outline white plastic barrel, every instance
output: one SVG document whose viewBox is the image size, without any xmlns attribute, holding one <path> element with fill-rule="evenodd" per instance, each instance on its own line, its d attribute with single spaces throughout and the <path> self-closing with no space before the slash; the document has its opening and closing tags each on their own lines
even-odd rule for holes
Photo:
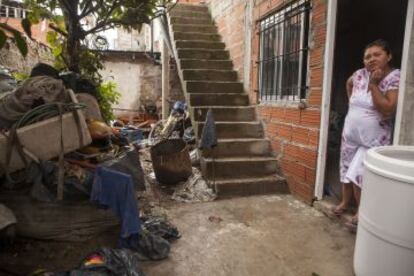
<svg viewBox="0 0 414 276">
<path fill-rule="evenodd" d="M 359 223 L 357 233 L 354 257 L 354 268 L 356 276 L 414 276 L 414 146 L 386 146 L 368 150 L 364 161 L 365 169 L 363 177 L 363 184 L 359 214 Z"/>
</svg>

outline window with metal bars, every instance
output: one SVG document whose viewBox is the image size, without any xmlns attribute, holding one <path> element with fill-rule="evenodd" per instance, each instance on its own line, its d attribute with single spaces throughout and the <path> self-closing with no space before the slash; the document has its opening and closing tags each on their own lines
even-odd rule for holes
<svg viewBox="0 0 414 276">
<path fill-rule="evenodd" d="M 259 93 L 260 101 L 265 102 L 284 100 L 289 100 L 293 101 L 302 99 L 306 96 L 307 88 L 308 45 L 309 27 L 309 21 L 311 5 L 309 0 L 297 0 L 290 3 L 278 11 L 260 21 L 260 47 L 259 72 Z"/>
</svg>

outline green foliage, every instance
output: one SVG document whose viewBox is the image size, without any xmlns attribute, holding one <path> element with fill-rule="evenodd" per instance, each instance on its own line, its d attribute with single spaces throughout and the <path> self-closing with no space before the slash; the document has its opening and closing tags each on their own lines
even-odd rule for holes
<svg viewBox="0 0 414 276">
<path fill-rule="evenodd" d="M 103 117 L 107 121 L 114 118 L 111 105 L 117 102 L 121 95 L 116 90 L 116 86 L 113 82 L 102 83 L 102 78 L 99 72 L 103 67 L 99 51 L 106 46 L 105 40 L 98 34 L 112 28 L 120 27 L 130 30 L 140 30 L 142 25 L 149 22 L 153 18 L 158 7 L 164 7 L 173 0 L 169 0 L 76 0 L 25 0 L 26 9 L 30 10 L 29 19 L 32 24 L 37 23 L 46 18 L 52 31 L 47 34 L 47 40 L 56 59 L 55 66 L 58 70 L 69 69 L 76 72 L 93 81 L 98 87 L 98 99 Z M 88 49 L 91 39 L 95 50 Z M 0 31 L 0 45 L 2 40 Z"/>
<path fill-rule="evenodd" d="M 28 52 L 28 47 L 26 41 L 20 32 L 6 23 L 1 22 L 0 25 L 0 49 L 3 48 L 6 43 L 7 39 L 7 34 L 11 35 L 14 39 L 14 42 L 23 56 L 26 57 L 26 56 Z M 21 24 L 26 33 L 29 37 L 30 39 L 31 35 L 31 25 L 29 21 L 27 20 L 23 20 Z"/>
<path fill-rule="evenodd" d="M 28 77 L 29 79 L 29 75 L 25 73 L 21 72 L 13 72 L 12 75 L 16 81 L 20 82 L 26 80 Z"/>
<path fill-rule="evenodd" d="M 107 124 L 110 120 L 115 119 L 112 108 L 112 104 L 117 104 L 119 100 L 121 95 L 117 90 L 116 84 L 113 82 L 109 81 L 101 84 L 100 85 L 97 90 L 98 90 L 98 94 L 97 96 L 100 107 L 101 113 L 104 120 Z"/>
</svg>

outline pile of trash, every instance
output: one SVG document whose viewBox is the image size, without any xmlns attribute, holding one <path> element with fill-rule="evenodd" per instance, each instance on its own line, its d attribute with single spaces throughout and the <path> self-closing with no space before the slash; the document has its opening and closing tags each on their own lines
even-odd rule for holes
<svg viewBox="0 0 414 276">
<path fill-rule="evenodd" d="M 18 84 L 8 75 L 0 79 L 0 174 L 2 178 L 0 189 L 0 201 L 9 207 L 0 213 L 0 235 L 4 229 L 4 241 L 14 235 L 13 231 L 22 236 L 43 240 L 84 241 L 115 225 L 120 225 L 120 233 L 116 249 L 103 249 L 95 254 L 98 258 L 92 258 L 93 270 L 89 265 L 91 260 L 87 259 L 77 270 L 82 271 L 99 271 L 133 263 L 132 259 L 143 260 L 160 260 L 166 258 L 170 251 L 170 243 L 180 237 L 178 230 L 164 218 L 140 215 L 137 192 L 146 190 L 144 174 L 141 165 L 139 150 L 145 134 L 141 127 L 118 121 L 108 124 L 103 122 L 96 96 L 96 88 L 92 83 L 73 73 L 61 73 L 47 64 L 39 64 L 33 68 L 30 78 Z M 141 126 L 148 126 L 147 122 Z"/>
<path fill-rule="evenodd" d="M 139 194 L 154 186 L 160 187 L 169 186 L 175 190 L 169 198 L 181 202 L 199 202 L 216 200 L 216 195 L 203 178 L 199 169 L 199 155 L 186 104 L 178 101 L 172 108 L 170 116 L 167 121 L 157 120 L 153 116 L 130 119 L 120 118 L 109 123 L 103 121 L 96 97 L 96 88 L 91 82 L 72 72 L 62 73 L 45 64 L 39 64 L 33 68 L 30 78 L 19 84 L 10 76 L 0 73 L 0 168 L 0 201 L 11 209 L 0 213 L 0 240 L 11 240 L 16 231 L 18 235 L 43 240 L 84 241 L 116 225 L 120 226 L 117 248 L 103 248 L 91 253 L 74 270 L 56 273 L 42 271 L 39 275 L 123 275 L 125 270 L 131 275 L 144 275 L 138 269 L 137 261 L 166 259 L 170 251 L 171 242 L 180 238 L 179 230 L 164 216 L 149 211 L 141 203 L 148 204 Z M 202 140 L 204 147 L 217 143 L 213 128 L 208 128 L 213 136 Z"/>
</svg>

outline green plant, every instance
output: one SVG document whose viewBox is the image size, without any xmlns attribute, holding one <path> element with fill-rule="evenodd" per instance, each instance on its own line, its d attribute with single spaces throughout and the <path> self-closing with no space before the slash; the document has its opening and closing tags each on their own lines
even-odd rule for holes
<svg viewBox="0 0 414 276">
<path fill-rule="evenodd" d="M 26 80 L 28 77 L 29 79 L 29 75 L 27 73 L 19 72 L 15 72 L 11 73 L 14 79 L 19 82 Z"/>
<path fill-rule="evenodd" d="M 121 95 L 117 90 L 116 84 L 112 81 L 108 81 L 108 82 L 101 83 L 97 90 L 98 94 L 97 96 L 98 102 L 100 106 L 102 116 L 104 121 L 108 123 L 110 120 L 115 119 L 112 108 L 112 104 L 117 104 L 121 96 Z"/>
</svg>

